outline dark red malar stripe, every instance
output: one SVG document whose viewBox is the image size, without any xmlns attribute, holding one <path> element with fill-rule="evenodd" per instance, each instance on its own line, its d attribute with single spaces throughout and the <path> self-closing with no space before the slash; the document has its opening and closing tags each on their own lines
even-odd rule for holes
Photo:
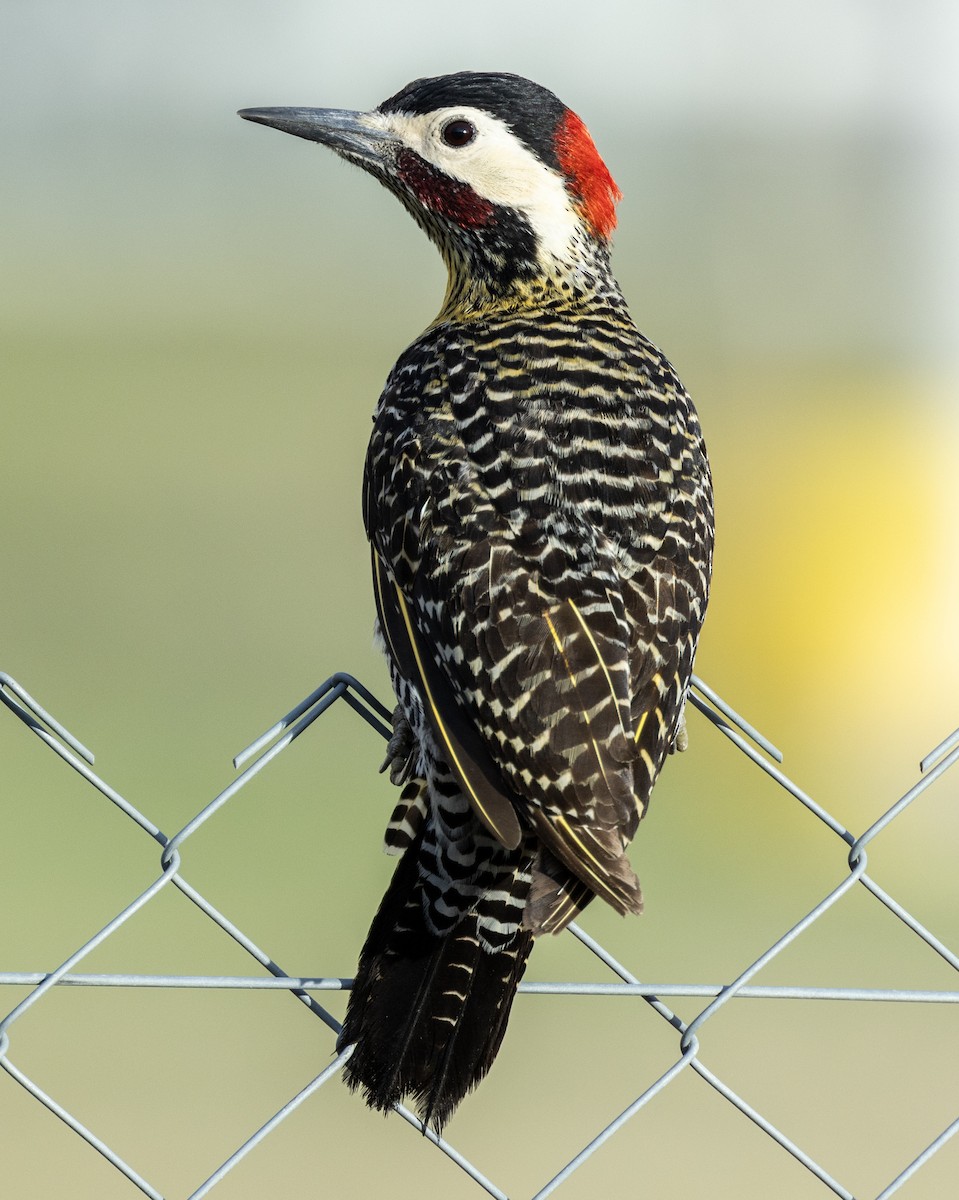
<svg viewBox="0 0 959 1200">
<path fill-rule="evenodd" d="M 478 228 L 489 223 L 494 211 L 494 205 L 482 197 L 467 184 L 449 177 L 433 167 L 413 151 L 404 150 L 399 153 L 397 165 L 399 176 L 415 194 L 422 205 L 466 229 Z"/>
<path fill-rule="evenodd" d="M 573 111 L 567 110 L 557 129 L 554 144 L 560 166 L 570 183 L 570 188 L 581 204 L 584 216 L 597 235 L 608 239 L 616 225 L 615 205 L 623 197 L 601 157 L 584 123 Z"/>
</svg>

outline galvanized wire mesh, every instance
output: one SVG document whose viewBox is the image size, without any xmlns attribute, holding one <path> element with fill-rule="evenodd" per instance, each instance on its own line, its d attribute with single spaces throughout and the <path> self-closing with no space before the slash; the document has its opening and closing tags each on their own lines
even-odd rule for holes
<svg viewBox="0 0 959 1200">
<path fill-rule="evenodd" d="M 183 874 L 183 850 L 190 838 L 252 779 L 340 699 L 384 738 L 389 735 L 389 710 L 351 675 L 335 674 L 233 760 L 240 774 L 173 837 L 166 836 L 152 821 L 92 770 L 93 755 L 11 677 L 0 673 L 0 701 L 46 745 L 160 847 L 160 872 L 95 934 L 52 971 L 0 972 L 0 983 L 32 989 L 0 1023 L 0 1067 L 60 1119 L 144 1195 L 163 1200 L 161 1192 L 111 1147 L 109 1130 L 91 1130 L 58 1099 L 47 1092 L 15 1062 L 16 1024 L 27 1012 L 41 1007 L 54 989 L 65 986 L 271 989 L 291 992 L 335 1034 L 340 1024 L 317 1000 L 318 993 L 349 988 L 350 979 L 290 977 L 272 958 L 192 885 Z M 841 1181 L 708 1066 L 699 1051 L 702 1027 L 733 1000 L 838 1000 L 860 1005 L 871 1003 L 946 1005 L 959 1003 L 959 991 L 761 985 L 754 981 L 758 974 L 853 890 L 863 889 L 889 911 L 931 953 L 959 972 L 959 957 L 867 872 L 869 845 L 959 759 L 959 729 L 922 759 L 919 781 L 857 837 L 781 772 L 779 752 L 698 678 L 690 697 L 696 709 L 763 773 L 830 831 L 848 869 L 841 880 L 798 922 L 779 936 L 762 954 L 727 984 L 644 984 L 580 926 L 569 931 L 608 968 L 614 982 L 592 983 L 564 982 L 523 984 L 524 993 L 634 996 L 643 1000 L 676 1032 L 676 1060 L 535 1192 L 532 1200 L 541 1200 L 557 1191 L 606 1142 L 617 1135 L 655 1097 L 689 1072 L 697 1075 L 805 1169 L 825 1193 L 853 1200 L 852 1183 Z M 179 891 L 255 960 L 262 973 L 249 976 L 91 974 L 78 971 L 84 959 L 168 887 Z M 271 1116 L 189 1195 L 191 1200 L 209 1195 L 245 1156 L 270 1135 L 309 1097 L 337 1075 L 350 1053 L 348 1048 Z M 930 1137 L 874 1197 L 883 1200 L 901 1190 L 959 1131 L 959 1115 L 943 1131 L 929 1130 Z M 480 1192 L 505 1200 L 505 1192 L 449 1141 L 424 1128 L 414 1114 L 400 1106 L 399 1115 L 465 1171 Z M 708 1002 L 695 1018 L 685 1023 L 665 1002 L 665 997 L 699 996 Z"/>
</svg>

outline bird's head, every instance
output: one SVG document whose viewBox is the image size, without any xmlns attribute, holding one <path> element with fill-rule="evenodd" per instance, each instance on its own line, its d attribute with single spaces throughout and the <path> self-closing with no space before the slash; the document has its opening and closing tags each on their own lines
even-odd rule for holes
<svg viewBox="0 0 959 1200">
<path fill-rule="evenodd" d="M 394 192 L 439 246 L 450 270 L 450 287 L 444 312 L 456 311 L 460 316 L 505 304 L 514 306 L 591 293 L 602 287 L 613 287 L 608 270 L 608 245 L 615 223 L 615 206 L 621 195 L 582 121 L 549 90 L 511 74 L 463 72 L 415 81 L 369 112 L 304 108 L 241 109 L 240 116 L 322 144 L 368 171 Z"/>
</svg>

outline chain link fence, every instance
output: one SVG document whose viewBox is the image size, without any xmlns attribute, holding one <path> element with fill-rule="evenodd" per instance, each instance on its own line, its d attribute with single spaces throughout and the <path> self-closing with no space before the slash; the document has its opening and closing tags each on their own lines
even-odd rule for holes
<svg viewBox="0 0 959 1200">
<path fill-rule="evenodd" d="M 109 1129 L 92 1129 L 17 1064 L 17 1022 L 31 1010 L 41 1012 L 52 991 L 60 987 L 250 989 L 289 992 L 329 1029 L 331 1046 L 340 1024 L 316 998 L 324 992 L 349 989 L 350 979 L 293 977 L 186 879 L 182 868 L 187 841 L 250 781 L 340 700 L 385 739 L 390 733 L 390 711 L 351 675 L 335 674 L 233 760 L 239 775 L 174 836 L 167 837 L 152 821 L 93 771 L 93 755 L 16 681 L 0 673 L 0 699 L 12 714 L 160 848 L 160 872 L 105 925 L 53 971 L 0 972 L 0 983 L 31 989 L 0 1023 L 0 1065 L 8 1075 L 110 1163 L 129 1183 L 131 1192 L 162 1200 L 163 1194 L 112 1147 Z M 689 700 L 718 733 L 832 834 L 838 863 L 846 863 L 841 880 L 803 917 L 727 984 L 646 984 L 578 925 L 568 930 L 610 973 L 606 983 L 536 982 L 522 984 L 522 993 L 632 997 L 646 1004 L 675 1031 L 675 1061 L 594 1137 L 590 1138 L 558 1173 L 542 1181 L 531 1200 L 541 1200 L 560 1190 L 590 1157 L 640 1115 L 649 1102 L 683 1077 L 698 1076 L 809 1174 L 817 1193 L 855 1200 L 852 1181 L 839 1179 L 711 1069 L 701 1053 L 700 1036 L 706 1023 L 733 1001 L 827 1000 L 866 1005 L 959 1005 L 959 991 L 764 985 L 755 981 L 762 971 L 851 893 L 864 891 L 896 918 L 923 950 L 959 972 L 959 956 L 874 879 L 867 869 L 869 845 L 959 760 L 959 729 L 922 759 L 919 781 L 859 835 L 850 832 L 782 772 L 780 752 L 700 680 L 696 679 Z M 82 973 L 82 962 L 163 891 L 172 888 L 183 894 L 221 931 L 246 951 L 261 970 L 250 976 L 197 976 Z M 348 1048 L 275 1112 L 190 1193 L 189 1200 L 210 1196 L 241 1160 L 278 1129 L 295 1110 L 338 1074 L 349 1054 Z M 928 1131 L 928 1142 L 918 1146 L 874 1198 L 884 1200 L 902 1190 L 959 1130 L 959 1115 L 945 1129 Z M 408 1108 L 398 1107 L 399 1115 L 474 1181 L 476 1192 L 506 1200 L 506 1193 L 454 1144 L 425 1128 Z M 700 997 L 706 1004 L 693 1020 L 683 1021 L 665 1001 L 678 997 Z M 388 1164 L 384 1163 L 384 1190 L 388 1190 Z M 276 1193 L 287 1189 L 278 1179 Z"/>
</svg>

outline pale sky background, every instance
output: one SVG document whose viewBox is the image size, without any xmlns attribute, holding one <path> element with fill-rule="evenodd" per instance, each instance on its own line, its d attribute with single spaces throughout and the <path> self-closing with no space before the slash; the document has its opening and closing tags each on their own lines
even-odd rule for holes
<svg viewBox="0 0 959 1200">
<path fill-rule="evenodd" d="M 256 144 L 231 114 L 247 104 L 300 103 L 346 107 L 370 107 L 414 76 L 465 68 L 518 70 L 547 84 L 586 116 L 626 192 L 620 258 L 644 254 L 652 277 L 696 265 L 696 279 L 684 272 L 687 300 L 724 352 L 877 353 L 955 366 L 959 355 L 959 9 L 947 0 L 826 0 L 772 5 L 760 0 L 660 0 L 579 4 L 493 1 L 466 13 L 425 0 L 395 5 L 327 2 L 149 3 L 138 0 L 8 2 L 0 7 L 5 175 L 3 251 L 23 290 L 36 286 L 37 259 L 68 253 L 68 241 L 106 235 L 136 262 L 153 251 L 173 273 L 177 246 L 184 252 L 184 207 L 214 223 L 208 252 L 243 206 L 229 209 L 240 185 L 256 193 L 267 185 L 262 172 L 236 160 Z M 666 287 L 659 315 L 685 302 Z M 292 152 L 275 144 L 262 152 L 289 164 Z M 153 219 L 153 238 L 131 227 L 139 217 Z M 315 159 L 309 164 L 315 189 L 326 182 Z M 0 312 L 10 316 L 10 291 Z"/>
</svg>

